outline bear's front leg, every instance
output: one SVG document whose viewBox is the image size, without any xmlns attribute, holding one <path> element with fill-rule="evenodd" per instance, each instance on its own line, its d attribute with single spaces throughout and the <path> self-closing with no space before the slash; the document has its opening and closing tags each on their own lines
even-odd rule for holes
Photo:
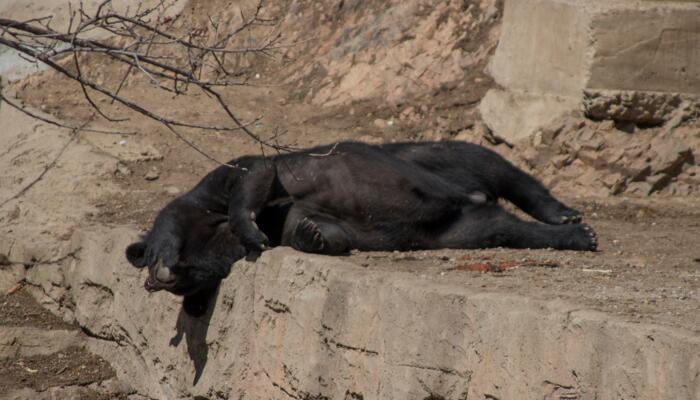
<svg viewBox="0 0 700 400">
<path fill-rule="evenodd" d="M 269 238 L 260 230 L 255 221 L 267 202 L 271 200 L 276 178 L 276 169 L 272 161 L 259 158 L 246 160 L 238 165 L 246 169 L 237 174 L 230 188 L 228 213 L 230 228 L 234 235 L 240 238 L 242 243 L 248 252 L 257 253 L 266 249 L 269 245 Z"/>
</svg>

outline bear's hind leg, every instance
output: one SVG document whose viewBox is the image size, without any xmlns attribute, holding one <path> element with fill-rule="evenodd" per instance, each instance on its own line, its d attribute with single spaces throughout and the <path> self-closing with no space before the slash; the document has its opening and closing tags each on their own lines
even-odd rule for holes
<svg viewBox="0 0 700 400">
<path fill-rule="evenodd" d="M 441 236 L 439 246 L 453 248 L 487 248 L 498 247 L 521 248 L 552 248 L 562 250 L 570 250 L 593 251 L 597 250 L 597 238 L 594 231 L 588 225 L 582 224 L 550 225 L 534 222 L 523 221 L 504 210 L 499 206 L 494 204 L 481 207 L 470 207 L 466 208 L 460 220 Z"/>
</svg>

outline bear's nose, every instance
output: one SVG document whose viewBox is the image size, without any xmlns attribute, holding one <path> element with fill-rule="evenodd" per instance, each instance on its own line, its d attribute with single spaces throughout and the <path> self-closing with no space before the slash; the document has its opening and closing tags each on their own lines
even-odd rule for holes
<svg viewBox="0 0 700 400">
<path fill-rule="evenodd" d="M 166 267 L 161 264 L 157 267 L 155 278 L 160 282 L 165 283 L 169 283 L 175 280 L 175 275 L 171 272 L 170 268 Z"/>
</svg>

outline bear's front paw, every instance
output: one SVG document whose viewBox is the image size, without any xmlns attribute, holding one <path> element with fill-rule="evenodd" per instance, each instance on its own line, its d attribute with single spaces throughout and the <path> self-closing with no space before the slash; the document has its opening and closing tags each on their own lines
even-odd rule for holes
<svg viewBox="0 0 700 400">
<path fill-rule="evenodd" d="M 575 209 L 569 208 L 561 204 L 552 205 L 540 212 L 540 216 L 538 217 L 541 221 L 551 225 L 572 224 L 577 224 L 581 223 L 582 219 L 581 213 Z"/>
<path fill-rule="evenodd" d="M 252 228 L 245 232 L 241 236 L 242 243 L 248 252 L 257 251 L 257 252 L 265 250 L 269 248 L 269 240 L 267 236 L 261 231 L 258 229 Z"/>
</svg>

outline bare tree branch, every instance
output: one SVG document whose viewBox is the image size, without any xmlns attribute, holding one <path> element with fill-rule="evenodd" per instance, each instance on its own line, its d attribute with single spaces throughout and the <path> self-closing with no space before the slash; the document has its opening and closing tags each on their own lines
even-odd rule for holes
<svg viewBox="0 0 700 400">
<path fill-rule="evenodd" d="M 239 131 L 260 144 L 261 148 L 271 148 L 279 152 L 294 149 L 279 143 L 277 134 L 267 139 L 249 128 L 251 124 L 256 124 L 260 118 L 256 118 L 249 122 L 242 122 L 217 89 L 231 86 L 252 85 L 243 73 L 227 66 L 238 57 L 250 55 L 269 57 L 279 50 L 289 46 L 283 43 L 277 20 L 263 17 L 263 4 L 260 0 L 249 18 L 242 14 L 240 25 L 231 27 L 230 22 L 210 17 L 203 28 L 173 29 L 177 16 L 165 16 L 172 3 L 161 0 L 150 8 L 139 4 L 135 11 L 116 12 L 110 0 L 103 0 L 93 13 L 89 14 L 81 5 L 76 9 L 69 8 L 69 22 L 66 31 L 58 31 L 51 28 L 52 16 L 39 17 L 24 21 L 0 18 L 0 43 L 35 61 L 40 62 L 70 79 L 79 83 L 83 96 L 92 109 L 107 121 L 120 122 L 127 118 L 111 116 L 97 104 L 93 96 L 96 92 L 133 111 L 160 123 L 179 140 L 212 161 L 223 164 L 184 136 L 177 128 L 227 132 Z M 142 76 L 155 88 L 171 96 L 190 95 L 191 88 L 196 88 L 207 96 L 231 123 L 220 126 L 192 121 L 181 121 L 161 115 L 129 97 L 124 91 L 127 80 L 134 76 Z M 115 89 L 91 80 L 85 73 L 96 69 L 83 64 L 89 55 L 108 57 L 115 64 L 124 66 L 124 72 Z M 96 39 L 94 33 L 100 31 L 108 35 L 107 39 Z M 71 55 L 72 63 L 67 64 L 63 61 L 66 55 Z M 67 125 L 41 119 L 62 127 Z M 7 100 L 0 92 L 0 98 Z M 261 40 L 252 41 L 253 37 Z"/>
<path fill-rule="evenodd" d="M 133 131 L 110 131 L 87 128 L 81 128 L 64 124 L 41 116 L 37 114 L 32 112 L 8 99 L 7 97 L 0 93 L 0 103 L 4 102 L 12 107 L 28 116 L 43 122 L 59 127 L 72 130 L 81 129 L 82 131 L 96 133 L 114 135 L 133 135 L 137 133 Z"/>
</svg>

